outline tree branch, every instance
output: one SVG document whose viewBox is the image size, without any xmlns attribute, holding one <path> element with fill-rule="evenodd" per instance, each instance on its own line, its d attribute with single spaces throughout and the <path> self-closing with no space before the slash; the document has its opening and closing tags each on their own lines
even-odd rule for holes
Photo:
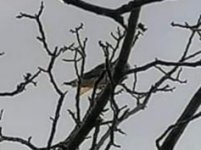
<svg viewBox="0 0 201 150">
<path fill-rule="evenodd" d="M 85 138 L 89 132 L 95 125 L 96 120 L 100 114 L 107 103 L 110 96 L 114 89 L 112 88 L 110 83 L 109 82 L 101 94 L 96 97 L 95 102 L 95 104 L 88 111 L 84 117 L 83 121 L 80 126 L 75 126 L 74 130 L 71 133 L 66 139 L 66 140 L 60 143 L 61 147 L 62 150 L 75 150 L 82 142 Z M 133 10 L 129 18 L 128 29 L 128 30 L 125 37 L 118 60 L 117 64 L 115 67 L 115 69 L 113 77 L 115 85 L 114 84 L 114 88 L 119 82 L 122 77 L 123 73 L 123 69 L 127 62 L 131 49 L 134 36 L 137 23 L 140 11 L 140 8 Z"/>
<path fill-rule="evenodd" d="M 160 150 L 173 150 L 174 147 L 182 134 L 192 119 L 196 111 L 197 111 L 201 104 L 201 89 L 200 87 L 193 97 L 189 103 L 186 107 L 184 111 L 177 121 L 175 125 L 171 130 L 168 135 L 165 139 L 161 146 L 158 146 L 159 149 Z M 158 145 L 159 145 L 160 140 L 157 140 Z"/>
<path fill-rule="evenodd" d="M 70 4 L 77 7 L 90 12 L 100 15 L 108 17 L 113 19 L 117 22 L 121 24 L 122 26 L 126 28 L 123 17 L 121 15 L 125 13 L 131 12 L 134 9 L 150 3 L 164 1 L 162 0 L 137 0 L 133 1 L 133 0 L 128 3 L 129 4 L 124 4 L 119 7 L 115 9 L 112 9 L 103 7 L 88 3 L 82 0 L 62 0 L 64 3 L 69 4 Z"/>
<path fill-rule="evenodd" d="M 34 79 L 38 77 L 41 72 L 40 70 L 38 71 L 34 74 L 32 75 L 29 73 L 27 73 L 24 77 L 24 81 L 18 84 L 15 90 L 14 90 L 10 92 L 0 92 L 0 96 L 14 96 L 24 91 L 25 91 L 27 85 L 28 86 L 30 83 L 36 85 L 36 82 L 34 82 Z"/>
</svg>

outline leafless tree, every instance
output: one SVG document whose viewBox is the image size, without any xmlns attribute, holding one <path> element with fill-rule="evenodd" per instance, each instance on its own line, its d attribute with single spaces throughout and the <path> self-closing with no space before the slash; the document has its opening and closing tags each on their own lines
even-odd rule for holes
<svg viewBox="0 0 201 150">
<path fill-rule="evenodd" d="M 192 42 L 197 34 L 201 39 L 201 16 L 195 24 L 195 25 L 172 23 L 172 27 L 185 29 L 192 31 L 183 53 L 177 61 L 173 62 L 157 59 L 144 65 L 133 67 L 128 67 L 128 59 L 131 51 L 135 49 L 135 44 L 146 32 L 147 28 L 144 24 L 139 22 L 139 16 L 141 8 L 145 5 L 150 5 L 155 2 L 161 2 L 164 0 L 139 0 L 131 1 L 115 9 L 111 9 L 103 7 L 97 6 L 81 0 L 63 0 L 64 4 L 68 4 L 101 16 L 108 17 L 120 24 L 116 33 L 111 33 L 111 37 L 115 40 L 115 44 L 99 41 L 100 47 L 103 51 L 105 58 L 102 64 L 90 72 L 85 73 L 85 61 L 87 58 L 86 51 L 87 38 L 82 39 L 81 34 L 84 26 L 83 24 L 71 30 L 71 34 L 75 35 L 76 41 L 67 46 L 57 47 L 50 50 L 46 35 L 41 18 L 44 10 L 44 4 L 42 1 L 39 11 L 33 15 L 26 13 L 21 13 L 16 17 L 19 19 L 27 19 L 32 20 L 36 23 L 39 33 L 37 40 L 42 44 L 43 48 L 50 60 L 46 68 L 39 67 L 35 73 L 28 73 L 24 76 L 24 80 L 18 84 L 13 91 L 0 92 L 0 96 L 4 97 L 14 96 L 25 91 L 26 87 L 32 84 L 37 87 L 37 78 L 42 74 L 46 74 L 50 82 L 58 96 L 58 100 L 54 116 L 51 118 L 52 125 L 47 144 L 42 147 L 38 147 L 31 142 L 31 138 L 25 139 L 18 137 L 4 135 L 2 126 L 0 129 L 0 142 L 15 142 L 20 143 L 33 150 L 77 150 L 83 142 L 87 140 L 92 142 L 88 149 L 93 150 L 103 149 L 108 150 L 114 147 L 121 147 L 115 142 L 116 133 L 126 134 L 119 127 L 120 124 L 138 112 L 144 110 L 151 98 L 153 94 L 164 92 L 172 92 L 175 88 L 168 84 L 170 81 L 182 84 L 186 82 L 180 79 L 180 75 L 184 67 L 196 67 L 201 66 L 201 62 L 199 58 L 201 51 L 199 50 L 193 53 L 190 53 Z M 61 86 L 57 82 L 53 70 L 57 59 L 67 52 L 71 52 L 75 56 L 71 59 L 67 58 L 62 61 L 74 64 L 76 75 L 76 79 L 70 82 L 63 83 L 77 88 L 77 93 L 75 97 L 75 105 L 76 111 L 68 110 L 69 114 L 72 118 L 75 124 L 69 135 L 66 135 L 66 138 L 55 144 L 54 140 L 57 130 L 61 130 L 57 126 L 64 100 L 66 99 L 67 91 L 62 90 Z M 200 94 L 201 90 L 199 89 L 175 124 L 171 125 L 156 141 L 156 147 L 160 150 L 172 150 L 176 144 L 189 122 L 199 117 L 201 113 L 196 111 L 200 105 Z M 145 91 L 140 91 L 135 88 L 138 83 L 138 75 L 149 70 L 155 70 L 162 73 L 161 77 L 157 80 Z M 116 99 L 117 95 L 128 93 L 136 102 L 136 106 L 120 105 Z M 83 88 L 93 88 L 92 93 L 89 99 L 89 104 L 87 109 L 80 107 L 80 101 Z M 133 82 L 132 87 L 124 82 L 129 76 L 133 76 Z M 128 22 L 126 24 L 125 13 L 129 14 Z M 3 108 L 0 113 L 0 120 L 3 115 Z M 106 117 L 108 113 L 112 114 L 111 118 Z M 81 114 L 81 110 L 84 110 L 84 114 Z M 116 52 L 120 52 L 118 56 Z"/>
</svg>

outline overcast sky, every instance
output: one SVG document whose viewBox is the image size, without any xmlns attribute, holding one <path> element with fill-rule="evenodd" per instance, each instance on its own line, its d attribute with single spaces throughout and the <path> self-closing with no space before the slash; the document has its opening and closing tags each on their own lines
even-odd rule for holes
<svg viewBox="0 0 201 150">
<path fill-rule="evenodd" d="M 22 0 L 18 1 L 8 0 L 0 0 L 0 52 L 5 52 L 5 55 L 0 57 L 0 91 L 8 91 L 13 90 L 18 83 L 23 80 L 23 75 L 28 72 L 35 73 L 39 66 L 44 67 L 48 64 L 48 58 L 41 45 L 36 39 L 38 33 L 36 25 L 32 20 L 24 19 L 20 20 L 15 18 L 20 12 L 36 13 L 40 5 L 40 0 Z M 180 23 L 187 22 L 194 24 L 201 13 L 201 0 L 191 0 L 167 0 L 166 2 L 156 3 L 143 7 L 140 19 L 149 29 L 145 34 L 138 42 L 130 57 L 129 61 L 132 66 L 144 64 L 157 58 L 176 61 L 184 50 L 190 32 L 180 29 L 170 27 L 172 21 Z M 121 149 L 130 150 L 134 148 L 142 150 L 155 150 L 155 139 L 171 124 L 175 121 L 196 91 L 201 86 L 200 68 L 195 69 L 185 69 L 181 77 L 189 81 L 184 85 L 172 84 L 178 88 L 172 93 L 160 93 L 153 96 L 146 109 L 137 114 L 120 126 L 128 134 L 125 136 L 117 135 L 117 143 L 123 145 Z M 50 129 L 51 123 L 49 117 L 53 116 L 57 100 L 57 96 L 51 87 L 46 75 L 42 75 L 37 79 L 38 83 L 38 87 L 30 86 L 21 94 L 17 96 L 9 98 L 0 98 L 0 109 L 4 109 L 4 114 L 0 124 L 3 128 L 3 133 L 12 136 L 17 136 L 25 138 L 32 136 L 32 142 L 37 145 L 42 146 L 46 144 Z M 84 22 L 84 26 L 83 37 L 88 37 L 86 71 L 103 61 L 104 56 L 98 45 L 99 40 L 105 41 L 108 40 L 112 41 L 110 37 L 110 32 L 115 30 L 117 25 L 113 20 L 86 12 L 77 8 L 60 3 L 58 0 L 44 0 L 45 4 L 45 10 L 42 19 L 47 36 L 50 48 L 54 49 L 55 46 L 70 45 L 74 40 L 74 36 L 68 31 Z M 176 150 L 199 150 L 201 146 L 200 140 L 201 130 L 201 121 L 198 119 L 190 124 L 177 145 Z M 74 106 L 74 99 L 75 91 L 70 88 L 63 109 L 55 142 L 63 140 L 73 127 L 73 123 L 66 110 Z M 58 83 L 61 85 L 64 81 L 73 79 L 75 75 L 72 64 L 68 64 L 58 61 L 54 71 Z M 151 72 L 146 74 L 139 78 L 139 89 L 147 89 L 160 74 Z M 126 2 L 123 0 L 96 0 L 96 3 L 108 7 L 116 7 Z M 27 150 L 27 148 L 11 143 L 0 144 L 0 150 Z M 125 94 L 120 100 L 131 104 L 135 101 Z M 197 40 L 193 43 L 192 52 L 200 49 L 201 44 Z M 85 95 L 83 99 L 88 98 Z"/>
</svg>

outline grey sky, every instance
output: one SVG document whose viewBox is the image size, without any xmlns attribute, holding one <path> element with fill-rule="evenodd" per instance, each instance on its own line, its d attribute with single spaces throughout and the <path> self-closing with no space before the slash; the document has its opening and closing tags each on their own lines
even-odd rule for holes
<svg viewBox="0 0 201 150">
<path fill-rule="evenodd" d="M 14 89 L 16 84 L 23 80 L 23 75 L 27 72 L 36 72 L 38 66 L 46 66 L 49 61 L 41 45 L 36 39 L 38 33 L 35 22 L 27 19 L 18 20 L 14 17 L 20 12 L 35 13 L 39 8 L 40 0 L 22 0 L 18 1 L 8 0 L 0 0 L 0 52 L 4 51 L 5 55 L 0 58 L 0 91 L 8 91 Z M 149 29 L 145 34 L 138 42 L 128 61 L 133 65 L 140 65 L 158 58 L 176 61 L 183 51 L 190 32 L 169 26 L 172 21 L 182 23 L 186 21 L 190 23 L 194 24 L 201 13 L 201 0 L 195 0 L 193 1 L 185 0 L 170 1 L 152 4 L 143 8 L 140 19 Z M 117 142 L 122 145 L 122 149 L 129 150 L 133 149 L 148 150 L 155 150 L 155 139 L 171 124 L 175 121 L 200 85 L 201 81 L 200 74 L 200 68 L 195 69 L 185 69 L 181 76 L 189 82 L 185 85 L 178 85 L 174 93 L 160 93 L 152 97 L 151 101 L 145 110 L 132 117 L 121 126 L 127 134 L 126 136 L 117 135 Z M 17 96 L 9 98 L 0 98 L 0 109 L 5 109 L 3 119 L 0 124 L 3 128 L 3 133 L 7 135 L 18 136 L 25 138 L 32 136 L 33 143 L 42 146 L 46 144 L 50 129 L 51 122 L 49 117 L 53 115 L 57 100 L 57 96 L 54 92 L 49 83 L 46 75 L 41 75 L 38 80 L 38 87 L 29 86 L 25 92 Z M 42 18 L 45 28 L 50 46 L 52 49 L 56 46 L 60 46 L 67 45 L 74 41 L 74 36 L 68 31 L 83 22 L 84 26 L 83 37 L 87 36 L 89 39 L 87 50 L 88 55 L 86 69 L 87 70 L 103 61 L 104 56 L 101 50 L 98 46 L 98 40 L 111 40 L 109 34 L 111 31 L 115 31 L 117 24 L 113 20 L 95 15 L 61 3 L 57 0 L 45 0 L 45 10 Z M 199 119 L 190 124 L 176 147 L 177 150 L 199 150 L 201 146 L 200 142 L 201 124 Z M 72 89 L 69 90 L 62 114 L 56 139 L 58 141 L 66 137 L 67 133 L 71 131 L 73 123 L 66 110 L 74 106 L 74 99 L 75 91 Z M 74 77 L 74 72 L 72 65 L 58 62 L 54 72 L 59 84 Z M 153 82 L 153 79 L 157 79 L 160 74 L 152 73 L 144 75 L 139 79 L 139 88 L 144 89 Z M 10 143 L 0 144 L 0 150 L 27 150 L 27 148 Z M 114 7 L 122 4 L 126 0 L 115 0 L 107 1 L 97 0 L 98 4 Z M 125 102 L 134 103 L 129 96 L 123 95 L 120 100 Z M 201 44 L 196 41 L 193 45 L 192 50 L 200 49 Z M 85 102 L 83 102 L 82 106 L 86 106 Z M 83 99 L 88 98 L 85 95 Z"/>
</svg>

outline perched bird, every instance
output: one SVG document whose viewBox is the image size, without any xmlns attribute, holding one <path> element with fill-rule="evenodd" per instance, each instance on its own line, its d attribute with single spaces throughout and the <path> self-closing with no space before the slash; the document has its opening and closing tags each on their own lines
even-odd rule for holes
<svg viewBox="0 0 201 150">
<path fill-rule="evenodd" d="M 91 89 L 93 89 L 94 85 L 99 78 L 100 78 L 101 74 L 105 73 L 103 77 L 98 84 L 97 88 L 100 89 L 104 88 L 109 81 L 109 79 L 107 75 L 106 76 L 106 72 L 105 63 L 103 63 L 99 65 L 87 72 L 83 74 L 83 77 L 81 83 L 80 95 L 84 94 L 85 93 Z M 75 79 L 69 82 L 64 82 L 64 85 L 69 85 L 73 87 L 77 87 L 78 85 L 78 79 Z M 111 63 L 111 73 L 114 69 L 115 65 L 117 61 L 115 61 Z M 128 64 L 127 64 L 124 69 L 124 71 L 128 70 L 130 68 Z M 123 77 L 121 81 L 122 81 L 127 77 Z"/>
</svg>

